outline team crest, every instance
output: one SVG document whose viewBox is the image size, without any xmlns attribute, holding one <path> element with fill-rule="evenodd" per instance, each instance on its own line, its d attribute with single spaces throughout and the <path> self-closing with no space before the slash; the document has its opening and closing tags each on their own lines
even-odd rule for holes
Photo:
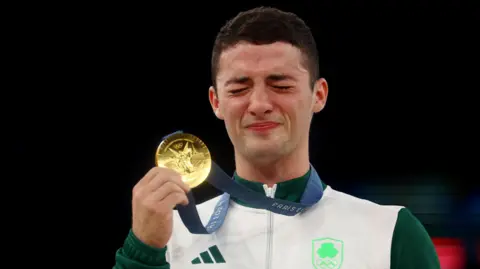
<svg viewBox="0 0 480 269">
<path fill-rule="evenodd" d="M 341 267 L 343 260 L 343 241 L 331 238 L 321 238 L 312 240 L 312 261 L 314 268 L 319 269 L 338 269 Z"/>
</svg>

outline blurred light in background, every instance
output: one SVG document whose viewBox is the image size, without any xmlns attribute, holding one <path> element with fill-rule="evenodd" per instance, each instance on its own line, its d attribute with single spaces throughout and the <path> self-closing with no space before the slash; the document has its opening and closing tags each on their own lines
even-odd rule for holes
<svg viewBox="0 0 480 269">
<path fill-rule="evenodd" d="M 466 251 L 462 241 L 460 239 L 452 238 L 444 238 L 436 237 L 432 239 L 434 244 L 439 258 L 442 269 L 464 269 L 467 262 Z"/>
</svg>

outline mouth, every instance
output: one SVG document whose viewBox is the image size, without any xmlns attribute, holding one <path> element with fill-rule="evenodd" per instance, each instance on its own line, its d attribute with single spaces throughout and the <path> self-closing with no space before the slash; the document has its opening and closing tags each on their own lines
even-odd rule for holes
<svg viewBox="0 0 480 269">
<path fill-rule="evenodd" d="M 270 130 L 275 128 L 279 125 L 281 124 L 274 122 L 267 121 L 269 122 L 262 122 L 254 123 L 250 125 L 247 126 L 248 129 L 254 131 L 258 132 L 262 132 Z"/>
</svg>

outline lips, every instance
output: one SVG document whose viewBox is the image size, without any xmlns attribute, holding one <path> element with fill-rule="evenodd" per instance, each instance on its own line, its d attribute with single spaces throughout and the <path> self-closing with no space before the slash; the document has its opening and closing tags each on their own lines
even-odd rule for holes
<svg viewBox="0 0 480 269">
<path fill-rule="evenodd" d="M 276 127 L 280 124 L 279 123 L 273 122 L 267 121 L 269 122 L 259 122 L 248 125 L 248 127 L 247 128 L 252 130 L 259 131 L 263 131 L 271 129 Z"/>
</svg>

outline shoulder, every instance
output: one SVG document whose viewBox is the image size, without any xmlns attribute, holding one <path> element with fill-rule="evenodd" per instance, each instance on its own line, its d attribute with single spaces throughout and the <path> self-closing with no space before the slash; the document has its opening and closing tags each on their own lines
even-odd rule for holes
<svg viewBox="0 0 480 269">
<path fill-rule="evenodd" d="M 350 216 L 362 216 L 375 222 L 378 222 L 382 219 L 390 219 L 395 237 L 404 238 L 408 235 L 409 237 L 420 236 L 423 238 L 428 237 L 428 233 L 418 218 L 406 207 L 399 205 L 385 205 L 377 203 L 335 190 L 330 187 L 328 187 L 325 192 L 323 204 L 325 208 L 334 210 L 348 214 Z"/>
<path fill-rule="evenodd" d="M 360 198 L 334 189 L 332 187 L 328 186 L 325 191 L 322 201 L 322 209 L 328 209 L 337 211 L 341 214 L 347 214 L 350 216 L 356 216 L 369 219 L 371 217 L 375 217 L 375 221 L 383 217 L 391 220 L 395 223 L 399 213 L 404 207 L 400 205 L 385 205 L 374 202 L 367 199 Z"/>
<path fill-rule="evenodd" d="M 402 268 L 415 268 L 440 269 L 440 264 L 436 250 L 432 240 L 425 228 L 418 218 L 413 215 L 411 211 L 406 208 L 404 208 L 399 212 L 392 239 L 391 264 L 391 268 L 399 269 Z"/>
</svg>

